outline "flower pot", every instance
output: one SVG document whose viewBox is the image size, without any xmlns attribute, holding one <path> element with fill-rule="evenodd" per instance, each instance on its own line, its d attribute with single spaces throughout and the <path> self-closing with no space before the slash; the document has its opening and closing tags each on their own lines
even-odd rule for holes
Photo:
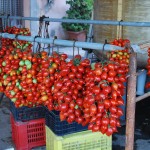
<svg viewBox="0 0 150 150">
<path fill-rule="evenodd" d="M 146 75 L 147 71 L 145 69 L 138 75 L 137 80 L 137 87 L 136 94 L 139 95 L 143 95 L 144 93 L 145 84 L 146 80 Z"/>
<path fill-rule="evenodd" d="M 86 31 L 81 31 L 77 32 L 71 31 L 67 31 L 68 37 L 69 40 L 73 40 L 85 42 L 86 38 Z"/>
</svg>

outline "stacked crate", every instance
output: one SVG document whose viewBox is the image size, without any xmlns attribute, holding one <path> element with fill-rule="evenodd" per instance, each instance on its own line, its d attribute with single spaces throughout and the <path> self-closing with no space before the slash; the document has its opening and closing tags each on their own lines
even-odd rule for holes
<svg viewBox="0 0 150 150">
<path fill-rule="evenodd" d="M 17 108 L 15 106 L 11 101 L 10 103 L 10 109 L 11 111 L 10 118 L 12 133 L 12 139 L 14 143 L 16 150 L 29 150 L 35 147 L 43 146 L 46 144 L 45 125 L 45 108 L 41 106 L 32 108 L 25 107 Z"/>
<path fill-rule="evenodd" d="M 87 126 L 84 127 L 75 122 L 69 124 L 65 121 L 60 121 L 59 114 L 59 112 L 55 111 L 48 111 L 47 109 L 46 114 L 46 149 L 49 150 L 111 150 L 112 148 L 112 138 L 111 136 L 109 137 L 105 135 L 103 135 L 99 132 L 92 132 L 88 130 L 87 131 Z"/>
</svg>

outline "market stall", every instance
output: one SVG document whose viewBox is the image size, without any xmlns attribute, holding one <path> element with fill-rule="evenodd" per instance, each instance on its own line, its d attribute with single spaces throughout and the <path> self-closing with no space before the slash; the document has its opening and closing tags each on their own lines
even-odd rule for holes
<svg viewBox="0 0 150 150">
<path fill-rule="evenodd" d="M 129 66 L 129 72 L 127 75 L 128 79 L 127 100 L 127 106 L 126 129 L 126 150 L 132 150 L 134 143 L 134 130 L 135 112 L 135 108 L 136 102 L 150 95 L 147 92 L 146 94 L 137 98 L 136 97 L 136 77 L 141 73 L 137 74 L 137 58 L 136 53 L 147 53 L 146 51 L 142 51 L 138 45 L 133 45 L 127 44 L 129 45 L 124 45 L 128 50 L 129 58 L 130 58 L 128 66 Z M 73 61 L 75 57 L 74 54 L 74 47 L 87 49 L 91 49 L 95 51 L 106 51 L 123 50 L 125 47 L 116 46 L 111 44 L 103 43 L 95 43 L 83 42 L 63 40 L 59 39 L 55 39 L 39 37 L 32 37 L 28 31 L 21 31 L 29 35 L 20 35 L 20 32 L 16 33 L 16 30 L 14 33 L 12 32 L 9 33 L 9 27 L 4 33 L 0 33 L 0 35 L 6 43 L 5 39 L 8 39 L 16 41 L 25 41 L 22 46 L 28 47 L 31 43 L 30 42 L 44 43 L 45 44 L 65 46 L 73 47 Z M 12 19 L 25 20 L 35 21 L 50 22 L 55 22 L 78 23 L 92 24 L 103 25 L 112 25 L 116 26 L 118 25 L 123 26 L 150 27 L 150 22 L 135 22 L 113 21 L 91 20 L 78 20 L 68 19 L 42 18 L 38 18 L 30 17 L 8 16 L 0 16 L 4 20 Z M 30 52 L 26 52 L 30 58 L 24 58 L 23 60 L 21 55 L 18 62 L 20 67 L 26 68 L 30 70 L 32 65 L 35 65 L 32 59 L 34 56 L 30 55 Z M 14 91 L 8 94 L 8 90 L 2 89 L 0 90 L 4 90 L 6 95 L 10 96 L 13 102 L 18 102 L 14 98 L 15 94 Z M 61 57 L 61 61 L 64 61 L 66 59 L 66 55 L 52 54 L 53 50 L 52 48 L 51 55 L 54 57 Z M 46 100 L 53 95 L 46 95 L 45 97 L 41 96 L 42 100 L 41 104 L 45 105 Z M 89 67 L 90 63 L 85 57 L 82 62 L 86 60 L 85 64 L 83 65 L 85 69 Z M 47 58 L 47 53 L 43 51 L 36 51 L 41 54 L 43 58 Z M 69 137 L 65 136 L 69 143 L 69 138 L 73 138 L 71 139 L 74 140 L 78 137 L 79 139 L 83 138 L 78 135 L 78 136 Z M 17 80 L 16 85 L 21 90 L 23 89 L 19 86 L 23 86 L 26 88 L 24 85 L 20 85 Z M 103 132 L 110 136 L 114 131 L 108 131 Z M 8 62 L 3 61 L 2 60 L 2 65 L 4 69 Z M 47 126 L 51 126 L 51 122 L 55 121 L 51 121 L 47 120 L 46 122 Z M 110 78 L 107 84 L 112 86 L 113 82 Z M 53 137 L 52 133 L 46 128 L 48 135 Z M 93 75 L 99 75 L 106 70 L 101 70 L 102 72 L 98 72 Z M 88 81 L 85 81 L 86 86 L 85 89 L 88 90 Z M 64 107 L 59 108 L 63 112 L 66 106 L 63 103 Z M 61 148 L 63 141 L 60 145 L 59 139 L 53 139 L 59 143 Z M 115 66 L 109 66 L 109 70 L 114 70 L 112 71 L 119 69 L 110 69 Z M 109 103 L 107 106 L 105 105 L 106 110 L 110 109 Z M 38 84 L 42 84 L 43 80 L 39 79 Z M 49 115 L 52 120 L 52 118 L 50 115 L 58 115 L 56 114 L 47 114 L 47 119 Z M 64 73 L 63 79 L 65 77 L 69 70 Z M 70 79 L 74 79 L 74 75 L 70 75 Z M 93 94 L 100 93 L 96 89 Z M 111 97 L 113 97 L 116 101 L 116 97 L 114 93 Z M 97 132 L 92 135 L 90 136 L 98 136 Z M 11 73 L 6 70 L 5 71 L 6 75 Z M 55 83 L 53 88 L 57 91 Z M 44 77 L 50 76 L 50 74 L 46 75 L 45 73 Z M 124 77 L 121 81 L 121 78 L 120 81 L 125 82 Z M 83 70 L 80 72 L 78 69 L 78 73 L 83 73 Z M 55 126 L 51 127 L 51 129 L 54 128 L 53 131 L 55 130 Z M 85 132 L 84 135 L 86 137 L 88 133 Z M 12 108 L 16 106 L 18 105 L 16 103 L 15 106 L 12 105 Z M 118 87 L 113 87 L 117 89 L 113 91 L 118 90 Z M 94 115 L 95 115 L 94 109 L 92 107 Z M 72 119 L 70 123 L 76 120 Z M 16 55 L 15 54 L 15 59 L 18 59 Z M 100 83 L 99 79 L 97 79 L 97 82 Z M 58 72 L 62 72 L 61 68 Z M 113 77 L 117 76 L 117 72 Z M 49 109 L 49 113 L 51 113 L 51 109 Z M 18 46 L 17 43 L 13 46 Z M 116 95 L 120 98 L 122 96 Z M 60 99 L 54 98 L 58 101 Z M 72 102 L 67 99 L 69 103 Z M 90 105 L 94 103 L 89 102 Z M 91 106 L 84 106 L 85 108 Z M 118 107 L 116 111 L 120 110 Z M 65 120 L 63 117 L 64 113 L 61 117 Z M 12 124 L 14 124 L 13 119 L 12 120 Z M 8 76 L 3 77 L 6 79 Z M 33 81 L 37 84 L 36 80 Z M 111 142 L 105 137 L 108 141 L 107 142 Z M 90 72 L 93 72 L 91 68 Z M 79 79 L 82 77 L 76 77 Z M 29 83 L 30 85 L 30 81 L 26 81 Z M 99 131 L 97 130 L 95 127 L 95 131 Z M 29 94 L 28 92 L 24 95 Z M 28 75 L 29 79 L 31 77 Z M 52 86 L 52 85 L 48 87 L 50 88 Z M 61 86 L 60 84 L 56 86 Z M 29 121 L 28 118 L 24 118 L 28 120 Z M 97 86 L 97 83 L 94 85 Z M 58 69 L 55 65 L 56 69 Z M 123 77 L 125 76 L 123 73 Z M 30 147 L 34 146 L 34 144 Z M 111 65 L 114 64 L 110 63 Z M 44 65 L 40 64 L 41 66 Z M 118 112 L 122 113 L 121 111 Z M 109 125 L 104 121 L 106 124 Z M 11 51 L 11 49 L 8 50 Z M 55 110 L 59 109 L 57 108 Z M 59 77 L 58 80 L 59 82 Z M 62 89 L 65 90 L 67 89 Z M 92 97 L 91 100 L 92 102 Z M 29 125 L 30 127 L 30 122 Z M 45 129 L 40 129 L 43 130 Z M 104 78 L 105 81 L 105 77 Z"/>
</svg>

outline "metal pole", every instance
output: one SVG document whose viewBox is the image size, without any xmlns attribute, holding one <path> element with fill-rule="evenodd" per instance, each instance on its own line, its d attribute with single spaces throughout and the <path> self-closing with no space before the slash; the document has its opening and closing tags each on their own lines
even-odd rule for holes
<svg viewBox="0 0 150 150">
<path fill-rule="evenodd" d="M 129 70 L 130 78 L 129 76 L 128 81 L 127 98 L 127 109 L 126 126 L 126 141 L 125 150 L 133 150 L 134 148 L 134 133 L 135 119 L 135 115 L 136 99 L 136 79 L 137 73 L 136 75 L 137 63 L 137 57 L 136 53 L 132 53 L 131 55 L 130 53 L 130 59 Z"/>
<path fill-rule="evenodd" d="M 139 96 L 136 98 L 136 102 L 138 102 L 150 96 L 150 92 L 146 92 L 148 93 L 143 94 L 145 95 Z"/>
<path fill-rule="evenodd" d="M 36 42 L 48 44 L 54 44 L 62 46 L 66 46 L 73 47 L 74 43 L 74 41 L 65 40 L 61 40 L 57 39 L 56 40 L 49 38 L 39 38 L 41 37 L 36 38 L 36 39 L 32 36 L 24 36 L 18 35 L 17 38 L 19 40 L 23 40 L 31 42 L 34 42 L 35 39 L 35 43 Z M 88 48 L 98 50 L 102 50 L 103 46 L 103 44 L 99 43 L 82 42 L 75 42 L 75 47 L 83 48 L 87 48 L 88 50 Z M 115 45 L 106 44 L 105 46 L 105 50 L 108 51 L 115 50 L 119 50 L 123 49 L 122 47 L 114 46 Z M 0 32 L 0 37 L 6 38 L 15 39 L 16 34 L 15 36 L 15 34 L 1 33 Z"/>
<path fill-rule="evenodd" d="M 118 26 L 116 25 L 124 26 L 128 26 L 143 27 L 150 27 L 150 22 L 127 22 L 121 21 L 123 22 L 118 21 L 104 20 L 88 20 L 72 19 L 68 19 L 52 18 L 44 18 L 43 21 L 56 22 L 74 23 L 79 23 L 90 24 L 105 25 L 111 25 Z M 39 18 L 37 17 L 28 17 L 14 16 L 10 16 L 9 19 L 23 20 L 38 21 L 39 21 Z M 0 18 L 8 19 L 7 18 L 7 16 L 0 16 Z"/>
</svg>

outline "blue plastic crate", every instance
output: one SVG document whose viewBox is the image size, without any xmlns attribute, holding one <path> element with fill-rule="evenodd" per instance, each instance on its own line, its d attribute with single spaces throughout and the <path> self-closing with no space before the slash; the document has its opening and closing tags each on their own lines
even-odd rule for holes
<svg viewBox="0 0 150 150">
<path fill-rule="evenodd" d="M 33 107 L 31 108 L 25 106 L 18 108 L 17 109 L 12 101 L 10 101 L 10 110 L 16 122 L 17 121 L 26 121 L 38 119 L 43 118 L 45 118 L 45 114 L 46 110 L 44 106 Z"/>
<path fill-rule="evenodd" d="M 46 121 L 46 124 L 56 135 L 61 136 L 68 134 L 74 133 L 82 131 L 87 130 L 88 127 L 86 126 L 81 126 L 83 125 L 76 123 L 78 122 L 74 122 L 70 124 L 66 121 L 61 121 L 59 116 L 59 112 L 57 111 L 48 111 L 47 109 L 45 117 Z"/>
</svg>

